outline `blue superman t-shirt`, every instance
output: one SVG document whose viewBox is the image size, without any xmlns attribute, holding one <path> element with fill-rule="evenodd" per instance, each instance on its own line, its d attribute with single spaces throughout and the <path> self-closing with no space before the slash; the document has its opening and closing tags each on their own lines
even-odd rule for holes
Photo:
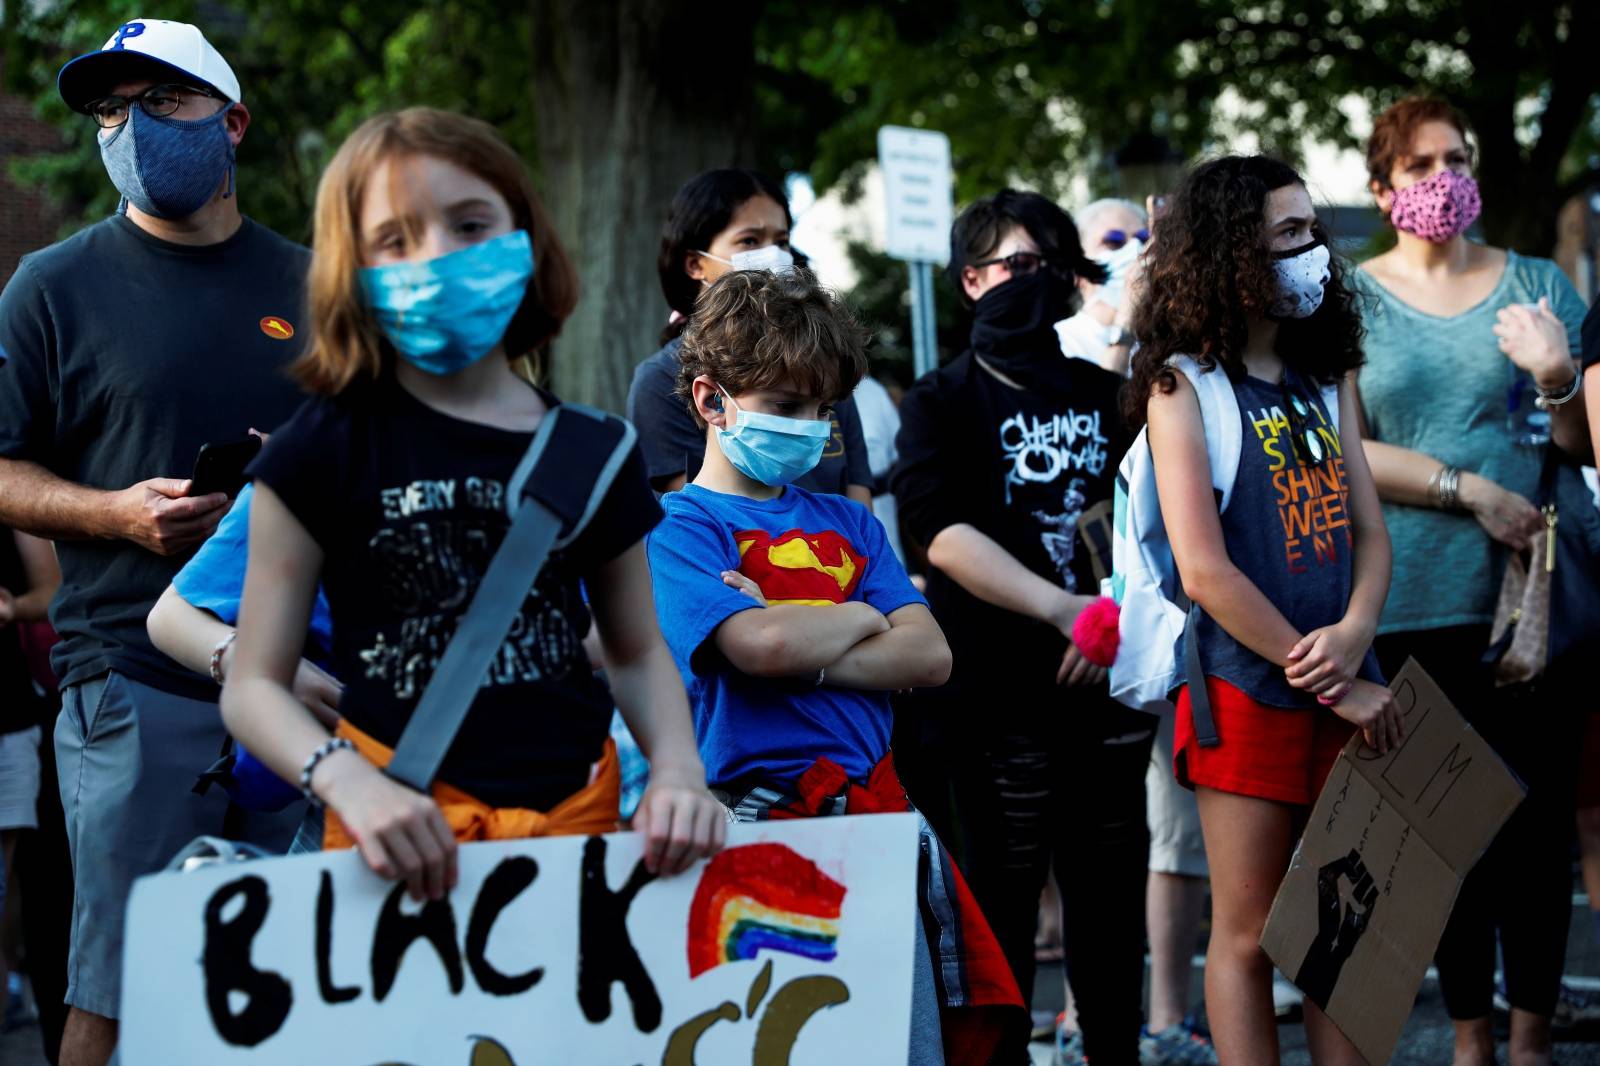
<svg viewBox="0 0 1600 1066">
<path fill-rule="evenodd" d="M 735 569 L 758 584 L 770 604 L 828 605 L 862 600 L 886 616 L 906 605 L 924 603 L 889 547 L 885 531 L 869 509 L 842 496 L 813 494 L 790 485 L 778 499 L 760 500 L 714 492 L 692 484 L 661 499 L 667 518 L 646 538 L 660 625 L 688 688 L 701 755 L 711 786 L 761 784 L 784 789 L 823 755 L 840 765 L 854 782 L 861 782 L 889 749 L 891 714 L 888 693 L 744 676 L 723 659 L 710 638 L 731 615 L 761 606 L 723 582 L 721 573 Z"/>
</svg>

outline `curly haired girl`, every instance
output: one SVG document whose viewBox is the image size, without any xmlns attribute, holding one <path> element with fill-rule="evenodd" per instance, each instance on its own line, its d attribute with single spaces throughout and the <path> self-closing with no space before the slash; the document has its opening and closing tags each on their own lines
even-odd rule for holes
<svg viewBox="0 0 1600 1066">
<path fill-rule="evenodd" d="M 1196 167 L 1177 190 L 1149 250 L 1146 296 L 1135 314 L 1134 331 L 1141 340 L 1126 406 L 1134 424 L 1147 423 L 1159 502 L 1185 591 L 1195 604 L 1190 630 L 1204 678 L 1179 690 L 1173 764 L 1179 781 L 1196 790 L 1212 878 L 1214 924 L 1206 966 L 1206 999 L 1216 1047 L 1223 1063 L 1278 1061 L 1269 961 L 1258 945 L 1273 897 L 1291 856 L 1298 827 L 1353 727 L 1362 728 L 1367 743 L 1382 752 L 1400 740 L 1401 720 L 1369 650 L 1389 583 L 1390 549 L 1372 479 L 1360 448 L 1343 448 L 1338 427 L 1357 424 L 1350 372 L 1361 364 L 1361 322 L 1302 180 L 1293 168 L 1271 158 L 1225 157 Z M 1237 402 L 1242 445 L 1226 506 L 1219 508 L 1199 395 L 1187 372 L 1226 374 Z M 1307 1001 L 1307 1031 L 1316 1062 L 1360 1062 L 1360 1057 L 1315 1004 Z"/>
</svg>

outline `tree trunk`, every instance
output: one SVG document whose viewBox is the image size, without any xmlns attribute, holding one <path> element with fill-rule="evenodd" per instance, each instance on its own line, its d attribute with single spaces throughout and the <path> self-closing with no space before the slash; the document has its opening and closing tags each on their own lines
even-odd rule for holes
<svg viewBox="0 0 1600 1066">
<path fill-rule="evenodd" d="M 708 168 L 735 165 L 742 157 L 752 110 L 755 5 L 696 0 L 533 0 L 533 86 L 545 202 L 561 238 L 580 269 L 583 296 L 552 350 L 552 380 L 557 393 L 567 399 L 622 411 L 633 367 L 655 350 L 668 313 L 655 270 L 662 226 L 671 197 L 687 179 Z"/>
</svg>

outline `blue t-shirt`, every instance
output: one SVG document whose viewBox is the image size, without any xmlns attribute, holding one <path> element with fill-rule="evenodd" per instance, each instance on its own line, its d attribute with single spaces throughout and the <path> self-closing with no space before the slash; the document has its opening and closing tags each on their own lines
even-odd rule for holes
<svg viewBox="0 0 1600 1066">
<path fill-rule="evenodd" d="M 733 614 L 761 607 L 748 596 L 724 584 L 721 572 L 735 569 L 759 585 L 770 604 L 824 605 L 863 601 L 886 616 L 906 605 L 924 603 L 890 548 L 884 529 L 869 509 L 842 496 L 815 494 L 791 485 L 774 501 L 717 493 L 693 484 L 662 498 L 666 519 L 646 538 L 660 625 L 686 683 L 708 782 L 715 787 L 737 783 L 785 788 L 824 755 L 842 767 L 852 781 L 861 782 L 888 750 L 891 730 L 890 694 L 792 680 L 752 678 L 736 672 L 710 640 L 718 627 Z"/>
<path fill-rule="evenodd" d="M 211 613 L 228 625 L 236 625 L 244 586 L 248 548 L 249 518 L 254 485 L 249 483 L 239 492 L 231 509 L 214 532 L 174 577 L 173 584 L 180 596 L 191 605 Z M 328 603 L 319 584 L 309 625 L 308 650 L 316 661 L 325 661 L 332 644 L 332 621 Z"/>
</svg>

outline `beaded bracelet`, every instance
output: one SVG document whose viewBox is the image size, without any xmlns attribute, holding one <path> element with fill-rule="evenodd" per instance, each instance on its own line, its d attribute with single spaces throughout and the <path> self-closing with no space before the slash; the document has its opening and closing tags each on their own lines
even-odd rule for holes
<svg viewBox="0 0 1600 1066">
<path fill-rule="evenodd" d="M 225 682 L 222 670 L 222 660 L 227 649 L 234 641 L 237 636 L 237 630 L 233 630 L 215 645 L 210 657 L 210 675 L 213 681 L 220 686 Z"/>
<path fill-rule="evenodd" d="M 331 737 L 308 756 L 301 770 L 299 782 L 302 793 L 311 804 L 321 807 L 322 801 L 313 792 L 311 786 L 311 777 L 318 764 L 328 756 L 341 749 L 354 752 L 356 749 L 352 741 L 344 737 Z"/>
</svg>

